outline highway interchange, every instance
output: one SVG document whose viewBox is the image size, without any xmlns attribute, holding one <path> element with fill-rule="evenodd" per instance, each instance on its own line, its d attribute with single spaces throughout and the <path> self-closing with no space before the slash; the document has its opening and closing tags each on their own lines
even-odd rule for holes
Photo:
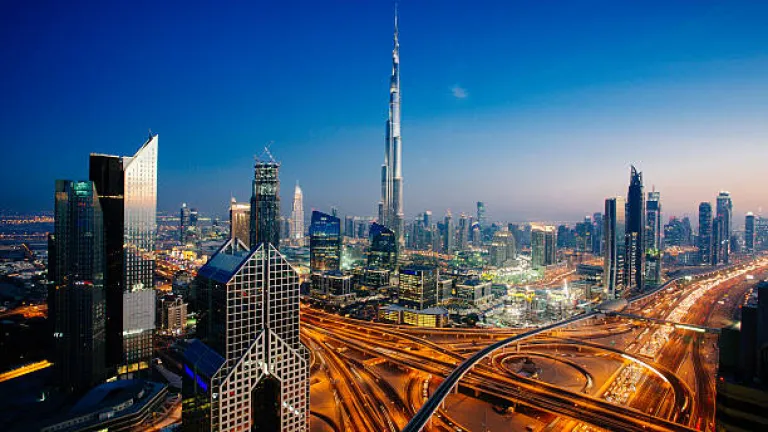
<svg viewBox="0 0 768 432">
<path fill-rule="evenodd" d="M 456 431 L 469 430 L 713 430 L 714 404 L 714 371 L 716 364 L 716 335 L 643 320 L 597 314 L 516 342 L 508 341 L 524 331 L 517 329 L 427 329 L 358 321 L 302 306 L 302 338 L 312 352 L 311 402 L 313 431 L 396 431 L 406 429 L 430 396 L 433 401 L 443 379 L 474 354 L 486 349 L 488 353 L 445 391 L 447 397 L 436 402 L 434 414 L 424 417 L 424 430 Z M 716 327 L 729 323 L 751 282 L 746 276 L 765 277 L 767 260 L 758 261 L 671 283 L 658 293 L 631 303 L 625 312 L 687 324 Z M 527 356 L 538 366 L 538 377 L 529 377 L 519 373 L 520 364 Z"/>
</svg>

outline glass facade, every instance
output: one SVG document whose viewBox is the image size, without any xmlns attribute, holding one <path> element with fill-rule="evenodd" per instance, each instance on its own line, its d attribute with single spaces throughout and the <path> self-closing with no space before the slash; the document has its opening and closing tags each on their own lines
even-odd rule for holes
<svg viewBox="0 0 768 432">
<path fill-rule="evenodd" d="M 623 292 L 626 285 L 625 266 L 625 257 L 626 253 L 625 240 L 625 203 L 622 197 L 610 198 L 605 200 L 604 225 L 603 231 L 605 236 L 604 247 L 604 286 L 607 291 L 608 298 L 613 299 Z"/>
<path fill-rule="evenodd" d="M 311 216 L 310 235 L 310 267 L 313 272 L 317 271 L 320 272 L 340 269 L 341 255 L 341 242 L 340 219 L 331 215 L 317 211 L 313 211 Z"/>
<path fill-rule="evenodd" d="M 250 247 L 256 249 L 260 243 L 269 243 L 278 249 L 280 242 L 280 209 L 279 172 L 280 164 L 273 161 L 266 162 L 258 161 L 255 166 L 251 204 Z"/>
<path fill-rule="evenodd" d="M 299 276 L 276 248 L 269 244 L 260 244 L 252 251 L 242 249 L 237 242 L 229 240 L 198 273 L 197 285 L 205 308 L 199 313 L 198 332 L 201 340 L 223 357 L 223 363 L 211 380 L 211 426 L 205 430 L 233 431 L 238 430 L 258 430 L 264 419 L 256 415 L 275 411 L 280 431 L 304 431 L 308 429 L 309 411 L 309 352 L 299 339 Z"/>
<path fill-rule="evenodd" d="M 52 324 L 54 347 L 53 357 L 55 382 L 66 391 L 77 391 L 89 389 L 105 378 L 105 334 L 106 330 L 104 277 L 106 269 L 103 229 L 103 216 L 95 188 L 91 181 L 77 182 L 57 180 L 55 195 L 55 232 L 50 236 L 49 253 L 49 277 L 52 283 L 49 294 L 49 318 Z"/>
<path fill-rule="evenodd" d="M 438 298 L 438 286 L 439 272 L 437 268 L 422 266 L 410 266 L 401 268 L 399 278 L 399 289 L 398 294 L 399 304 L 404 307 L 410 309 L 421 310 L 436 306 Z"/>
<path fill-rule="evenodd" d="M 120 375 L 148 368 L 152 356 L 156 300 L 154 287 L 156 223 L 158 134 L 150 136 L 133 157 L 123 157 L 92 154 L 90 161 L 90 175 L 100 193 L 100 200 L 104 208 L 106 247 L 109 261 L 107 275 L 107 328 L 108 362 L 116 367 Z"/>
<path fill-rule="evenodd" d="M 372 223 L 369 233 L 370 239 L 370 248 L 367 263 L 369 267 L 389 269 L 393 271 L 397 263 L 397 250 L 398 244 L 396 235 L 393 231 L 382 225 L 377 223 Z"/>
</svg>

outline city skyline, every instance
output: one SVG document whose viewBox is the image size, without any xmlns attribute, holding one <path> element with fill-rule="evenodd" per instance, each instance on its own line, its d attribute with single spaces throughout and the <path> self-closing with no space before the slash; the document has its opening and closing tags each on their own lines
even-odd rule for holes
<svg viewBox="0 0 768 432">
<path fill-rule="evenodd" d="M 661 11 L 605 4 L 599 15 L 565 6 L 551 14 L 535 6 L 486 4 L 470 8 L 452 1 L 437 9 L 417 4 L 400 5 L 402 55 L 408 66 L 402 71 L 406 135 L 403 172 L 408 181 L 406 220 L 427 209 L 469 213 L 478 199 L 488 204 L 489 220 L 576 220 L 601 208 L 604 197 L 620 193 L 626 170 L 633 162 L 665 197 L 665 215 L 695 215 L 697 204 L 726 189 L 733 194 L 735 221 L 768 207 L 757 189 L 760 156 L 768 156 L 765 146 L 768 85 L 761 74 L 768 62 L 760 50 L 768 34 L 759 21 L 767 5 L 743 2 L 740 7 L 669 5 Z M 382 124 L 386 119 L 387 71 L 391 49 L 392 5 L 386 2 L 366 7 L 331 2 L 307 7 L 282 31 L 267 20 L 285 22 L 289 12 L 273 4 L 265 8 L 261 31 L 244 24 L 255 10 L 243 9 L 241 17 L 193 7 L 180 17 L 160 5 L 151 16 L 118 21 L 118 13 L 140 13 L 105 5 L 77 10 L 9 11 L 10 24 L 1 33 L 12 40 L 22 38 L 32 19 L 47 31 L 16 46 L 4 46 L 5 56 L 16 60 L 1 88 L 9 96 L 0 108 L 3 121 L 0 131 L 11 144 L 6 155 L 12 168 L 0 174 L 6 183 L 34 168 L 76 179 L 79 150 L 126 153 L 147 126 L 164 134 L 164 152 L 172 157 L 160 157 L 159 209 L 172 211 L 183 201 L 208 213 L 226 213 L 229 195 L 247 201 L 252 157 L 271 139 L 275 157 L 285 163 L 281 181 L 302 181 L 307 208 L 326 210 L 334 204 L 342 214 L 374 215 L 380 179 Z M 50 210 L 48 177 L 29 179 L 27 190 L 5 189 L 0 197 L 3 209 Z M 170 30 L 189 33 L 196 55 L 189 63 L 170 53 L 176 41 Z M 71 147 L 58 167 L 33 155 L 63 145 Z M 255 60 L 235 55 L 273 33 Z M 620 28 L 601 19 L 631 15 L 634 20 Z M 338 156 L 321 164 L 313 163 L 329 145 Z M 141 32 L 159 21 L 168 29 L 151 37 Z M 54 78 L 22 72 L 50 68 Z M 63 61 L 51 66 L 47 56 L 58 50 Z M 199 17 L 215 13 L 205 25 L 194 27 Z M 451 25 L 460 18 L 467 29 L 458 33 Z M 225 30 L 215 18 L 234 20 Z M 571 45 L 558 44 L 568 35 L 576 35 Z M 461 172 L 445 171 L 445 166 L 463 166 Z M 302 45 L 296 56 L 281 55 Z M 576 175 L 582 180 L 578 186 L 567 181 Z M 489 47 L 482 44 L 491 37 L 499 39 Z M 85 21 L 103 23 L 90 30 Z M 301 107 L 284 102 L 302 99 Z M 123 22 L 142 23 L 127 29 Z M 540 170 L 544 159 L 551 170 Z M 488 177 L 471 173 L 495 172 Z"/>
</svg>

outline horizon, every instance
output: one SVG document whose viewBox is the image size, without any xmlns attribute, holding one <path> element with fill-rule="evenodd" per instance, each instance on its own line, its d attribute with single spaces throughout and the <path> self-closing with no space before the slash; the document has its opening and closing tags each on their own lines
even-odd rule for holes
<svg viewBox="0 0 768 432">
<path fill-rule="evenodd" d="M 760 190 L 761 160 L 768 155 L 768 82 L 764 75 L 768 60 L 761 48 L 768 40 L 768 31 L 760 19 L 768 10 L 765 3 L 741 2 L 737 8 L 714 4 L 674 4 L 661 9 L 601 2 L 600 12 L 567 4 L 553 11 L 540 5 L 482 4 L 468 8 L 460 1 L 439 4 L 400 4 L 404 196 L 406 220 L 429 208 L 437 218 L 448 211 L 473 215 L 476 201 L 486 202 L 489 220 L 540 221 L 575 221 L 602 210 L 607 196 L 626 196 L 630 163 L 644 173 L 645 191 L 660 191 L 663 218 L 688 215 L 696 227 L 698 202 L 714 202 L 720 189 L 732 192 L 737 227 L 748 211 L 759 215 L 766 201 Z M 160 134 L 158 208 L 173 214 L 183 201 L 207 214 L 224 214 L 231 196 L 248 201 L 253 158 L 268 141 L 281 164 L 282 214 L 289 214 L 294 182 L 301 182 L 306 209 L 339 208 L 340 215 L 375 216 L 382 159 L 393 32 L 392 4 L 303 3 L 298 11 L 282 5 L 244 6 L 237 14 L 202 5 L 191 5 L 180 14 L 173 6 L 146 4 L 151 14 L 117 5 L 67 7 L 53 3 L 33 11 L 19 4 L 8 7 L 7 24 L 0 32 L 6 40 L 20 41 L 2 48 L 7 75 L 0 88 L 8 97 L 0 106 L 0 135 L 6 139 L 6 164 L 0 179 L 11 186 L 23 176 L 25 188 L 3 188 L 0 207 L 25 212 L 52 209 L 54 180 L 87 178 L 89 153 L 134 154 L 148 127 Z"/>
</svg>

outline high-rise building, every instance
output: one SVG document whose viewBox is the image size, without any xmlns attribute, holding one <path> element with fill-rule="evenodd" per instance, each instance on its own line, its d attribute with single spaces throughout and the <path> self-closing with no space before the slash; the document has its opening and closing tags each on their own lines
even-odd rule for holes
<svg viewBox="0 0 768 432">
<path fill-rule="evenodd" d="M 557 241 L 556 230 L 554 226 L 542 226 L 536 225 L 532 226 L 531 237 L 531 265 L 535 268 L 539 268 L 554 264 L 556 263 Z"/>
<path fill-rule="evenodd" d="M 444 229 L 445 233 L 444 238 L 444 252 L 448 254 L 452 254 L 456 249 L 455 227 L 450 209 L 446 214 L 444 221 Z"/>
<path fill-rule="evenodd" d="M 644 289 L 645 270 L 645 230 L 646 226 L 645 219 L 646 214 L 645 203 L 645 196 L 643 190 L 642 173 L 638 172 L 632 165 L 626 205 L 626 262 L 627 288 L 640 290 Z"/>
<path fill-rule="evenodd" d="M 747 253 L 754 253 L 756 249 L 755 250 L 756 230 L 756 221 L 755 216 L 752 212 L 748 212 L 745 217 L 745 248 Z"/>
<path fill-rule="evenodd" d="M 190 216 L 191 218 L 190 210 L 187 205 L 188 204 L 183 202 L 180 210 L 179 229 L 179 240 L 181 244 L 185 244 L 187 240 L 187 236 L 190 226 Z"/>
<path fill-rule="evenodd" d="M 198 271 L 197 282 L 204 307 L 200 310 L 197 330 L 200 341 L 193 342 L 185 352 L 182 412 L 182 429 L 198 431 L 307 431 L 309 426 L 309 352 L 299 339 L 299 278 L 297 273 L 272 244 L 259 242 L 253 250 L 232 238 Z"/>
<path fill-rule="evenodd" d="M 297 181 L 295 189 L 291 219 L 291 223 L 290 230 L 291 228 L 290 239 L 291 243 L 295 246 L 304 246 L 304 221 L 303 198 L 303 193 Z"/>
<path fill-rule="evenodd" d="M 479 227 L 481 231 L 486 228 L 487 228 L 486 223 L 486 210 L 484 202 L 478 201 L 476 204 L 477 211 L 476 212 L 477 222 Z"/>
<path fill-rule="evenodd" d="M 312 272 L 321 271 L 340 270 L 341 254 L 341 243 L 340 222 L 339 218 L 333 216 L 319 211 L 313 211 L 311 216 L 310 233 L 310 267 Z"/>
<path fill-rule="evenodd" d="M 345 216 L 345 222 L 343 235 L 347 237 L 354 238 L 356 237 L 355 222 L 354 217 L 350 216 Z"/>
<path fill-rule="evenodd" d="M 89 181 L 76 182 L 57 179 L 55 193 L 55 218 L 54 233 L 49 236 L 49 278 L 51 282 L 48 301 L 49 308 L 48 312 L 53 331 L 53 358 L 55 382 L 62 390 L 80 392 L 98 384 L 105 378 L 105 335 L 106 329 L 104 281 L 106 266 L 102 212 L 94 185 Z"/>
<path fill-rule="evenodd" d="M 280 242 L 280 208 L 279 173 L 280 163 L 276 162 L 267 151 L 268 160 L 264 159 L 257 160 L 255 165 L 251 204 L 250 241 L 250 247 L 254 249 L 261 243 L 269 243 L 278 249 Z"/>
<path fill-rule="evenodd" d="M 603 233 L 603 214 L 599 212 L 593 214 L 593 223 L 592 246 L 592 253 L 595 255 L 602 255 L 604 238 Z"/>
<path fill-rule="evenodd" d="M 408 309 L 423 310 L 437 305 L 438 299 L 438 289 L 439 273 L 438 269 L 433 267 L 412 265 L 400 268 L 398 299 L 400 305 Z"/>
<path fill-rule="evenodd" d="M 469 226 L 470 228 L 469 220 L 466 215 L 462 213 L 459 218 L 458 235 L 458 246 L 459 250 L 467 250 L 469 245 Z"/>
<path fill-rule="evenodd" d="M 251 205 L 247 203 L 238 203 L 233 196 L 230 205 L 230 238 L 236 238 L 243 242 L 248 247 L 250 247 L 250 219 Z"/>
<path fill-rule="evenodd" d="M 106 294 L 106 339 L 107 361 L 109 366 L 117 366 L 117 374 L 130 377 L 135 371 L 148 369 L 153 350 L 153 339 L 156 317 L 156 298 L 154 286 L 157 197 L 157 168 L 158 134 L 151 135 L 133 157 L 90 154 L 90 179 L 95 184 L 104 217 L 104 234 L 107 259 Z"/>
<path fill-rule="evenodd" d="M 646 250 L 651 249 L 658 250 L 662 248 L 661 242 L 662 240 L 662 231 L 660 193 L 656 191 L 650 191 L 648 195 L 646 203 L 646 227 L 645 244 Z"/>
<path fill-rule="evenodd" d="M 400 79 L 399 66 L 399 36 L 397 11 L 395 11 L 394 42 L 394 47 L 392 55 L 392 73 L 390 79 L 389 115 L 386 125 L 385 157 L 381 173 L 381 201 L 379 202 L 378 223 L 392 229 L 396 234 L 400 245 L 404 245 L 404 221 L 402 161 Z"/>
<path fill-rule="evenodd" d="M 713 226 L 712 207 L 710 203 L 706 202 L 700 203 L 698 212 L 699 218 L 699 230 L 697 240 L 697 246 L 699 250 L 699 262 L 702 264 L 711 264 L 713 260 Z"/>
<path fill-rule="evenodd" d="M 625 240 L 626 236 L 625 209 L 626 206 L 623 197 L 605 199 L 605 211 L 603 216 L 604 224 L 603 230 L 604 238 L 604 288 L 609 299 L 614 299 L 621 295 L 626 286 L 626 269 L 625 262 L 627 250 Z"/>
<path fill-rule="evenodd" d="M 516 250 L 516 242 L 513 233 L 506 231 L 497 231 L 493 236 L 490 249 L 490 261 L 491 265 L 498 267 L 504 266 L 515 259 L 517 251 Z"/>
<path fill-rule="evenodd" d="M 729 259 L 731 248 L 730 240 L 732 233 L 732 201 L 729 192 L 721 191 L 717 198 L 716 217 L 719 221 L 718 226 L 718 230 L 716 234 L 718 241 L 712 245 L 717 248 L 717 256 L 719 261 L 726 264 L 729 263 Z"/>
<path fill-rule="evenodd" d="M 398 247 L 396 235 L 393 231 L 382 225 L 374 222 L 369 230 L 370 244 L 370 248 L 367 261 L 369 267 L 393 270 L 397 263 L 397 247 Z"/>
</svg>

